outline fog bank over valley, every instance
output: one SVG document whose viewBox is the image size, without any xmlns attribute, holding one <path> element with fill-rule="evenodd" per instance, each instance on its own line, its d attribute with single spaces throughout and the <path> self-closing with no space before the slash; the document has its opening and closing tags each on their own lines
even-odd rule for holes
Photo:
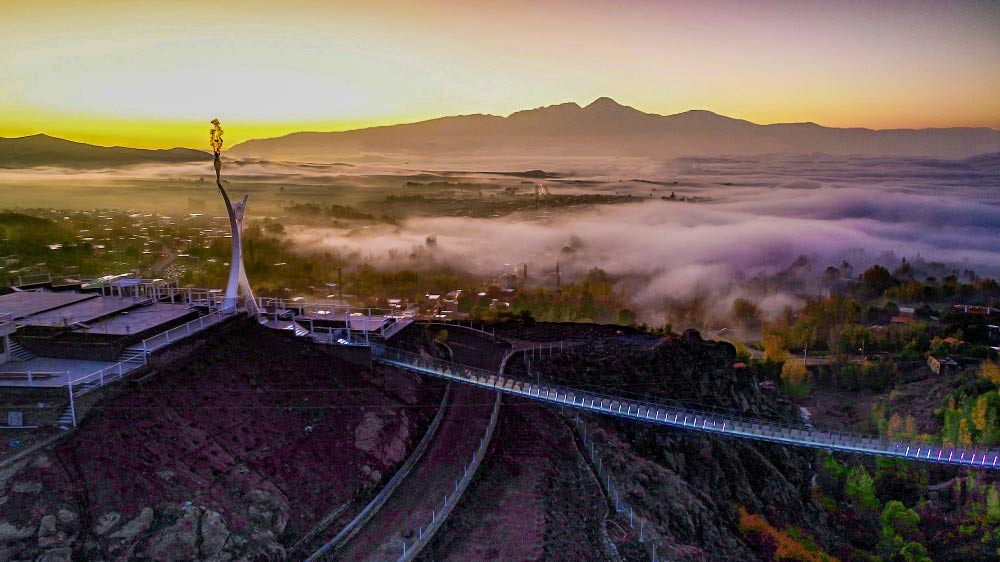
<svg viewBox="0 0 1000 562">
<path fill-rule="evenodd" d="M 1000 180 L 993 156 L 959 161 L 904 159 L 852 159 L 817 156 L 750 159 L 682 159 L 658 166 L 647 163 L 633 175 L 657 171 L 659 176 L 639 182 L 610 179 L 608 175 L 566 177 L 545 182 L 553 194 L 587 182 L 594 191 L 627 191 L 639 197 L 634 203 L 542 212 L 531 210 L 500 218 L 414 217 L 395 225 L 335 228 L 293 227 L 287 236 L 302 250 L 333 250 L 354 254 L 388 268 L 424 268 L 440 263 L 488 277 L 521 272 L 522 263 L 528 264 L 529 282 L 553 287 L 556 259 L 566 281 L 598 267 L 620 279 L 620 285 L 652 320 L 666 298 L 685 299 L 704 294 L 723 311 L 734 298 L 752 291 L 771 314 L 803 295 L 829 288 L 820 280 L 825 268 L 847 259 L 857 272 L 875 262 L 894 267 L 902 257 L 993 274 L 1000 268 L 994 249 L 1000 230 Z M 770 276 L 790 268 L 799 256 L 808 257 L 808 266 L 797 265 L 791 273 L 797 281 L 793 286 L 749 289 L 748 279 L 757 276 Z M 436 244 L 427 244 L 427 236 L 436 236 Z"/>
</svg>

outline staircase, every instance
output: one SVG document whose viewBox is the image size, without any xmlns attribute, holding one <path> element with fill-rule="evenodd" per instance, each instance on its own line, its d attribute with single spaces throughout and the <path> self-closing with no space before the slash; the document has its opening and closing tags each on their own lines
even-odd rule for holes
<svg viewBox="0 0 1000 562">
<path fill-rule="evenodd" d="M 36 358 L 38 356 L 11 339 L 10 342 L 10 349 L 11 357 L 16 361 L 26 362 Z"/>
<path fill-rule="evenodd" d="M 63 430 L 69 430 L 73 425 L 73 419 L 72 410 L 68 405 L 59 418 L 57 423 L 59 428 Z"/>
<path fill-rule="evenodd" d="M 140 346 L 135 346 L 124 349 L 122 352 L 116 359 L 117 362 L 127 363 L 131 365 L 144 364 L 146 363 L 146 354 Z"/>
<path fill-rule="evenodd" d="M 310 335 L 310 331 L 299 324 L 295 322 L 292 322 L 290 327 L 296 335 L 301 337 Z"/>
</svg>

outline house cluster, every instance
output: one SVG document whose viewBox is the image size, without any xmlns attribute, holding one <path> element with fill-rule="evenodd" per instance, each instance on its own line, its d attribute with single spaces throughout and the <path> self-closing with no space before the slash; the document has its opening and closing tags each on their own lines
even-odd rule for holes
<svg viewBox="0 0 1000 562">
<path fill-rule="evenodd" d="M 165 260 L 160 266 L 172 268 L 172 274 L 158 270 L 143 272 L 148 275 L 162 275 L 176 279 L 184 270 L 185 258 L 191 258 L 186 252 L 194 248 L 209 248 L 215 240 L 229 237 L 228 230 L 221 220 L 195 213 L 175 217 L 146 213 L 106 210 L 64 211 L 52 210 L 42 215 L 66 230 L 75 233 L 75 244 L 87 246 L 95 255 L 106 256 L 123 255 L 148 257 L 153 260 L 164 258 L 173 253 L 170 260 Z M 6 273 L 16 283 L 22 283 L 31 276 L 52 273 L 47 263 L 21 264 L 16 256 L 0 257 L 0 273 Z M 65 251 L 68 241 L 47 240 L 48 249 L 53 253 Z M 70 267 L 54 273 L 64 276 L 73 276 L 76 272 Z"/>
</svg>

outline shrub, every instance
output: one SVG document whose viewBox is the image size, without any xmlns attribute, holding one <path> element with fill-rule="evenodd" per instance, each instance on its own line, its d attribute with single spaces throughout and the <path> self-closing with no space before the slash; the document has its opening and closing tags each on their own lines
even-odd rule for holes
<svg viewBox="0 0 1000 562">
<path fill-rule="evenodd" d="M 837 559 L 819 549 L 812 538 L 806 535 L 799 529 L 789 527 L 782 531 L 774 527 L 757 514 L 749 514 L 743 507 L 739 508 L 740 518 L 739 529 L 745 535 L 761 535 L 772 540 L 760 540 L 756 542 L 770 545 L 773 540 L 775 550 L 772 557 L 776 560 L 782 560 L 806 562 L 837 562 Z"/>
</svg>

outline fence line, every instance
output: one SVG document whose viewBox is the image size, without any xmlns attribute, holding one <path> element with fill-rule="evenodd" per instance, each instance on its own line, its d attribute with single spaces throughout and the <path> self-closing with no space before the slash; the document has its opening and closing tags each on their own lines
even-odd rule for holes
<svg viewBox="0 0 1000 562">
<path fill-rule="evenodd" d="M 485 324 L 481 323 L 479 328 L 475 327 L 472 321 L 469 321 L 468 325 L 462 324 L 461 320 L 456 320 L 442 319 L 440 320 L 435 320 L 423 322 L 421 324 L 430 325 L 437 325 L 449 327 L 459 327 L 475 331 L 492 337 L 496 336 L 495 331 L 495 327 L 490 331 L 485 331 Z"/>
<path fill-rule="evenodd" d="M 609 502 L 613 504 L 616 514 L 627 520 L 630 529 L 638 529 L 638 541 L 643 544 L 652 562 L 658 562 L 656 540 L 651 540 L 645 529 L 646 521 L 641 515 L 636 515 L 635 507 L 630 505 L 621 496 L 618 484 L 597 450 L 592 436 L 593 432 L 588 432 L 586 424 L 576 412 L 574 419 L 574 428 L 584 444 L 584 458 L 588 460 L 597 475 L 599 484 L 605 492 Z M 585 454 L 589 449 L 589 455 Z"/>
<path fill-rule="evenodd" d="M 456 505 L 472 480 L 484 457 L 495 430 L 502 398 L 502 393 L 497 391 L 495 401 L 488 426 L 477 448 L 473 453 L 469 464 L 463 467 L 463 474 L 456 479 L 454 489 L 451 494 L 445 493 L 441 510 L 432 509 L 430 520 L 426 527 L 418 526 L 417 532 L 418 538 L 409 545 L 404 537 L 402 541 L 402 553 L 397 562 L 408 562 L 414 560 L 419 553 L 430 541 Z"/>
<path fill-rule="evenodd" d="M 958 448 L 925 441 L 897 441 L 846 432 L 820 430 L 800 425 L 776 423 L 740 416 L 708 414 L 704 412 L 642 401 L 611 396 L 554 385 L 534 383 L 512 379 L 490 371 L 417 355 L 377 344 L 372 346 L 374 360 L 437 377 L 527 397 L 542 402 L 676 428 L 784 444 L 838 451 L 988 469 L 1000 469 L 1000 450 L 975 447 Z"/>
</svg>

